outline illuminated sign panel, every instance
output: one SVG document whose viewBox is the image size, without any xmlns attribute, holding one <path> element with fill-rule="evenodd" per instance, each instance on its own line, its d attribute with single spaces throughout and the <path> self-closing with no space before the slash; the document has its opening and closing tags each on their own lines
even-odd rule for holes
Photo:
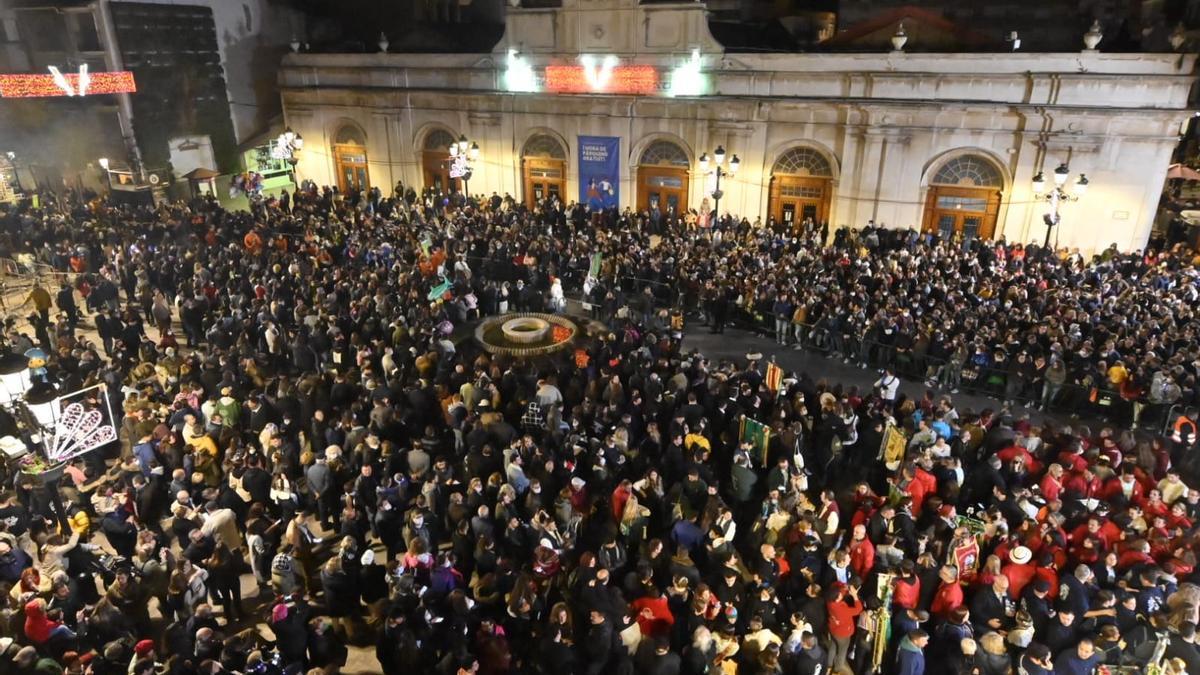
<svg viewBox="0 0 1200 675">
<path fill-rule="evenodd" d="M 657 93 L 660 87 L 657 68 L 646 65 L 614 66 L 607 70 L 594 71 L 585 66 L 570 66 L 550 65 L 545 68 L 545 90 L 554 93 L 577 94 L 595 93 L 616 94 L 649 95 Z"/>
<path fill-rule="evenodd" d="M 614 54 L 601 57 L 586 55 L 579 56 L 579 64 L 547 64 L 539 73 L 527 59 L 515 50 L 509 50 L 504 80 L 504 88 L 510 92 L 569 94 L 603 94 L 676 97 L 681 96 L 700 96 L 709 92 L 709 77 L 703 73 L 699 50 L 693 50 L 689 59 L 672 68 L 667 69 L 652 65 L 622 65 Z"/>
<path fill-rule="evenodd" d="M 85 66 L 76 74 L 63 74 L 55 68 L 48 74 L 0 74 L 0 98 L 19 98 L 77 96 L 137 92 L 133 72 L 124 71 L 88 73 Z"/>
</svg>

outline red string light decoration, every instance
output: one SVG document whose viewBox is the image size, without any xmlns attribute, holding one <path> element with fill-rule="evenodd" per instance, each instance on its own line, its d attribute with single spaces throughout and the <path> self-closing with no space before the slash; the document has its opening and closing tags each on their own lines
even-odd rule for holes
<svg viewBox="0 0 1200 675">
<path fill-rule="evenodd" d="M 55 81 L 54 76 L 49 74 L 0 74 L 0 98 L 61 97 L 70 95 Z M 83 95 L 93 95 L 137 92 L 133 73 L 129 71 L 89 73 L 89 82 Z M 79 92 L 79 74 L 63 74 L 73 91 Z"/>
<path fill-rule="evenodd" d="M 572 94 L 601 93 L 610 94 L 648 95 L 657 93 L 660 87 L 658 72 L 654 66 L 646 65 L 619 65 L 612 68 L 611 74 L 601 87 L 595 89 L 589 81 L 584 67 L 573 65 L 547 65 L 545 69 L 545 90 L 553 93 Z"/>
</svg>

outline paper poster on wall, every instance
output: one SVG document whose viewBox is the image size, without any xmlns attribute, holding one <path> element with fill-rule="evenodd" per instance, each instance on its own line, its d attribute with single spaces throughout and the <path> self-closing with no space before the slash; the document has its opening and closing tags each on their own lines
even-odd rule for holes
<svg viewBox="0 0 1200 675">
<path fill-rule="evenodd" d="M 578 136 L 580 187 L 580 202 L 595 210 L 617 208 L 619 204 L 619 137 Z"/>
</svg>

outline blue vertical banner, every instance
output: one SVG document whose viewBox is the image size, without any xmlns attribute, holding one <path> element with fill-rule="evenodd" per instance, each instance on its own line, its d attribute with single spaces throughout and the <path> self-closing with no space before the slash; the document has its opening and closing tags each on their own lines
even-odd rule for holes
<svg viewBox="0 0 1200 675">
<path fill-rule="evenodd" d="M 578 136 L 580 190 L 580 202 L 594 211 L 619 207 L 619 141 L 619 137 Z"/>
</svg>

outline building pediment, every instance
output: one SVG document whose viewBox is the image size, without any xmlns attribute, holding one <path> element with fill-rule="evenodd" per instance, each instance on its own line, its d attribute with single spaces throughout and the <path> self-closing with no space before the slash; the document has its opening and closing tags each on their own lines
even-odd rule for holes
<svg viewBox="0 0 1200 675">
<path fill-rule="evenodd" d="M 676 54 L 686 54 L 696 49 L 709 54 L 723 52 L 723 48 L 713 37 L 708 27 L 706 6 L 701 2 L 640 4 L 635 0 L 562 0 L 562 7 L 544 8 L 508 7 L 505 19 L 505 34 L 494 49 L 501 54 L 513 48 L 524 54 L 550 54 L 575 56 L 587 53 L 626 56 Z"/>
</svg>

